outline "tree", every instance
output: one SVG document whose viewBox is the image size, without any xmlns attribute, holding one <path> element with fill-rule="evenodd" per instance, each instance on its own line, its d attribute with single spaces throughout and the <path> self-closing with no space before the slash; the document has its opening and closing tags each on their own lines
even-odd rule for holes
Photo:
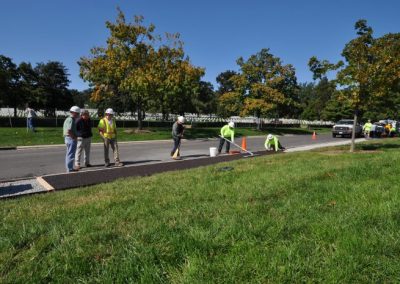
<svg viewBox="0 0 400 284">
<path fill-rule="evenodd" d="M 355 23 L 355 29 L 358 36 L 346 44 L 341 55 L 345 58 L 345 63 L 340 61 L 336 64 L 331 64 L 326 61 L 320 61 L 313 57 L 310 60 L 309 65 L 314 74 L 314 78 L 318 78 L 330 70 L 340 69 L 337 73 L 335 82 L 342 86 L 340 94 L 348 101 L 354 112 L 354 124 L 350 151 L 353 152 L 355 143 L 355 127 L 359 114 L 368 111 L 381 103 L 386 102 L 385 105 L 392 100 L 390 97 L 396 90 L 399 80 L 400 69 L 399 50 L 399 34 L 390 34 L 377 39 L 373 38 L 373 32 L 372 28 L 368 26 L 366 20 L 360 20 Z"/>
<path fill-rule="evenodd" d="M 216 104 L 215 93 L 213 89 L 213 85 L 209 82 L 201 81 L 199 84 L 199 90 L 196 95 L 192 97 L 191 103 L 193 107 L 193 111 L 191 111 L 198 114 L 210 114 L 215 112 L 216 108 Z"/>
<path fill-rule="evenodd" d="M 233 75 L 229 80 L 235 86 L 232 91 L 222 94 L 219 100 L 228 109 L 235 111 L 240 108 L 240 115 L 253 115 L 259 118 L 264 115 L 272 115 L 279 116 L 279 112 L 286 112 L 285 107 L 293 104 L 297 86 L 294 67 L 290 65 L 283 65 L 280 59 L 272 55 L 267 48 L 262 50 L 245 61 L 241 56 L 237 61 L 241 71 L 237 75 Z M 232 102 L 233 105 L 229 106 Z"/>
<path fill-rule="evenodd" d="M 21 105 L 21 100 L 18 94 L 18 88 L 19 76 L 17 66 L 13 63 L 11 58 L 1 55 L 0 56 L 0 104 L 6 106 L 10 106 L 14 108 L 14 117 L 18 116 L 17 115 L 17 107 Z"/>
<path fill-rule="evenodd" d="M 82 57 L 78 63 L 80 67 L 80 75 L 85 81 L 89 81 L 94 88 L 92 99 L 98 101 L 108 97 L 112 99 L 123 96 L 130 96 L 136 108 L 138 116 L 138 128 L 142 129 L 142 123 L 146 109 L 160 107 L 162 112 L 166 113 L 173 109 L 180 113 L 184 112 L 187 99 L 197 88 L 193 88 L 193 82 L 199 82 L 200 77 L 204 74 L 204 70 L 191 65 L 189 59 L 185 58 L 181 42 L 178 34 L 167 34 L 165 44 L 161 37 L 154 34 L 155 26 L 151 24 L 147 26 L 143 25 L 143 16 L 135 16 L 133 23 L 127 23 L 123 12 L 118 8 L 118 16 L 115 23 L 107 21 L 105 26 L 111 31 L 105 47 L 96 47 L 91 50 L 92 57 Z"/>
<path fill-rule="evenodd" d="M 55 61 L 50 61 L 47 63 L 38 63 L 34 69 L 37 77 L 35 92 L 39 98 L 40 103 L 45 110 L 45 116 L 55 116 L 55 109 L 68 110 L 73 103 L 72 93 L 68 89 L 69 81 L 66 67 L 61 62 Z"/>
</svg>

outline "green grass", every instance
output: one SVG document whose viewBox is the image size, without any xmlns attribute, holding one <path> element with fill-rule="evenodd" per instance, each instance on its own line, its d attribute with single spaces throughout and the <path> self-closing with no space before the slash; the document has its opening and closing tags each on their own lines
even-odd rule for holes
<svg viewBox="0 0 400 284">
<path fill-rule="evenodd" d="M 87 283 L 99 282 L 106 283 L 291 283 L 391 283 L 400 281 L 400 190 L 398 173 L 400 169 L 400 140 L 390 139 L 357 146 L 359 153 L 348 154 L 348 146 L 308 152 L 268 156 L 240 160 L 230 163 L 139 178 L 126 179 L 90 187 L 0 202 L 1 217 L 0 242 L 0 283 L 36 283 L 40 282 Z M 226 165 L 233 167 L 232 171 L 220 171 Z"/>
<path fill-rule="evenodd" d="M 47 145 L 58 144 L 63 144 L 64 142 L 62 135 L 62 128 L 37 128 L 37 132 L 34 133 L 26 131 L 26 128 L 0 128 L 0 147 L 15 146 Z M 124 130 L 134 130 L 132 129 L 119 129 L 118 139 L 120 142 L 125 141 L 139 141 L 150 140 L 171 139 L 171 128 L 148 128 L 149 132 L 137 134 L 135 133 L 125 133 Z M 296 128 L 275 128 L 259 131 L 249 128 L 238 128 L 236 132 L 238 136 L 246 135 L 244 136 L 265 135 L 269 133 L 282 134 L 308 134 L 313 132 L 311 130 Z M 185 130 L 185 138 L 189 139 L 202 138 L 207 138 L 216 137 L 219 133 L 219 128 L 194 128 Z M 96 129 L 93 129 L 93 142 L 99 142 L 101 141 Z M 324 129 L 320 128 L 319 132 L 329 131 L 331 129 Z"/>
</svg>

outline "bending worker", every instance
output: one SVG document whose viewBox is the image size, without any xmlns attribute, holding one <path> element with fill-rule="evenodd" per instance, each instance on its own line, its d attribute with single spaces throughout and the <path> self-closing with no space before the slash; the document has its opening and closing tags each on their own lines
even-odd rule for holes
<svg viewBox="0 0 400 284">
<path fill-rule="evenodd" d="M 230 142 L 233 142 L 234 144 L 234 136 L 235 134 L 234 129 L 235 125 L 234 122 L 231 121 L 226 125 L 221 128 L 221 129 L 220 141 L 218 149 L 218 154 L 221 154 L 222 148 L 226 139 L 226 153 L 229 153 L 230 147 Z M 231 140 L 229 140 L 224 138 L 229 137 L 230 135 Z"/>
<path fill-rule="evenodd" d="M 283 151 L 285 149 L 281 144 L 279 141 L 279 140 L 275 135 L 269 134 L 265 142 L 265 147 L 268 151 L 275 150 L 276 153 L 279 149 Z"/>
<path fill-rule="evenodd" d="M 363 128 L 364 134 L 365 136 L 369 138 L 370 136 L 371 131 L 372 127 L 372 125 L 371 120 L 368 120 L 368 122 L 364 124 Z"/>
<path fill-rule="evenodd" d="M 117 132 L 115 119 L 113 117 L 114 113 L 112 109 L 108 108 L 105 112 L 105 117 L 100 120 L 99 123 L 98 128 L 100 135 L 103 139 L 104 145 L 104 150 L 105 168 L 110 166 L 109 151 L 110 145 L 113 151 L 115 163 L 115 166 L 124 166 L 120 161 L 118 145 L 117 140 Z"/>
<path fill-rule="evenodd" d="M 177 121 L 173 124 L 172 131 L 172 136 L 174 143 L 174 144 L 173 148 L 171 152 L 171 157 L 172 155 L 173 159 L 179 159 L 180 155 L 180 153 L 179 155 L 181 139 L 183 138 L 184 128 L 185 119 L 183 116 L 179 116 L 177 119 Z M 176 154 L 175 156 L 175 152 L 177 152 Z"/>
</svg>

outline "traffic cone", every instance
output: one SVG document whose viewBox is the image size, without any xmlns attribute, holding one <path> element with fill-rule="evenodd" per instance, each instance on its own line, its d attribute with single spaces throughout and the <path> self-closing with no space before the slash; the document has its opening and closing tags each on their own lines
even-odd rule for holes
<svg viewBox="0 0 400 284">
<path fill-rule="evenodd" d="M 246 137 L 244 135 L 242 138 L 242 146 L 241 146 L 244 150 L 248 150 L 247 149 Z"/>
<path fill-rule="evenodd" d="M 316 140 L 317 139 L 316 136 L 316 132 L 314 131 L 312 136 L 312 140 Z"/>
</svg>

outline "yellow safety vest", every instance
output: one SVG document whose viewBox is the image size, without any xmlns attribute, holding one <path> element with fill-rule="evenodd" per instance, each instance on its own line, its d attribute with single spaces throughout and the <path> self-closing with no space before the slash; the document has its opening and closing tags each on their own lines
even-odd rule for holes
<svg viewBox="0 0 400 284">
<path fill-rule="evenodd" d="M 103 133 L 104 137 L 107 138 L 112 139 L 116 137 L 116 124 L 114 119 L 112 119 L 112 124 L 110 125 L 109 121 L 105 118 L 104 118 L 100 120 L 99 124 L 99 128 L 105 130 Z"/>
</svg>

